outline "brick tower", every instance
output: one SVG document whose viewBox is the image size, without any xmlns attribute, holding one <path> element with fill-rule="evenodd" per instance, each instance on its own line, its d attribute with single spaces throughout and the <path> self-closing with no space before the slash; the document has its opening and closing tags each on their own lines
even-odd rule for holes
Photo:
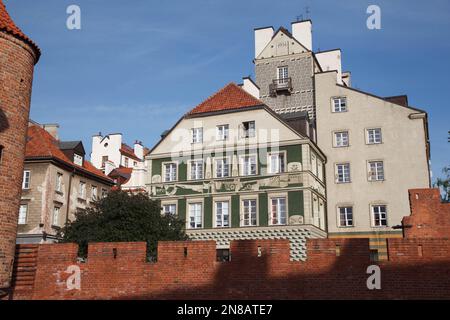
<svg viewBox="0 0 450 320">
<path fill-rule="evenodd" d="M 40 56 L 40 51 L 36 44 L 22 33 L 22 32 L 14 23 L 7 12 L 2 0 L 0 0 L 0 296 L 10 287 L 12 266 L 14 257 L 19 205 L 22 179 L 27 127 L 29 115 L 32 82 L 34 67 Z"/>
</svg>

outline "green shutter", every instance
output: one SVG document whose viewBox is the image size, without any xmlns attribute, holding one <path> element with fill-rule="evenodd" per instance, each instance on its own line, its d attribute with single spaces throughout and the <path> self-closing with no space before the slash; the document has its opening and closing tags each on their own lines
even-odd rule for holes
<svg viewBox="0 0 450 320">
<path fill-rule="evenodd" d="M 304 202 L 303 191 L 289 191 L 288 194 L 288 204 L 289 216 L 298 215 L 304 216 Z"/>
<path fill-rule="evenodd" d="M 212 215 L 213 211 L 212 206 L 212 197 L 205 197 L 204 200 L 204 227 L 205 229 L 212 228 Z"/>
<path fill-rule="evenodd" d="M 231 202 L 231 225 L 233 228 L 241 226 L 240 225 L 240 199 L 238 195 L 232 195 Z"/>
<path fill-rule="evenodd" d="M 259 203 L 258 201 L 259 221 L 259 226 L 268 226 L 268 198 L 267 194 L 263 193 L 260 193 L 258 197 Z"/>
<path fill-rule="evenodd" d="M 178 212 L 177 210 L 178 216 L 181 220 L 186 221 L 186 200 L 184 199 L 178 199 Z"/>
</svg>

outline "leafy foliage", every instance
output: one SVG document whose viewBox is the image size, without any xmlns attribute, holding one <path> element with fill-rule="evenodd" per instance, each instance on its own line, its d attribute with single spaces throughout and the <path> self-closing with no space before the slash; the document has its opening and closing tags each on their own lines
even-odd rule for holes
<svg viewBox="0 0 450 320">
<path fill-rule="evenodd" d="M 185 228 L 184 221 L 172 215 L 162 215 L 158 202 L 151 200 L 146 193 L 131 194 L 123 191 L 111 191 L 108 196 L 95 202 L 85 210 L 79 210 L 76 214 L 76 219 L 68 224 L 61 230 L 62 242 L 73 242 L 78 243 L 80 249 L 78 254 L 83 257 L 87 257 L 87 246 L 89 242 L 122 242 L 143 241 L 147 242 L 147 256 L 152 259 L 156 257 L 157 245 L 157 241 L 168 240 L 186 240 Z"/>
<path fill-rule="evenodd" d="M 436 181 L 435 186 L 440 188 L 441 190 L 442 197 L 443 201 L 448 202 L 450 202 L 450 166 L 446 166 L 442 171 L 444 173 L 445 177 L 446 178 L 438 178 Z"/>
</svg>

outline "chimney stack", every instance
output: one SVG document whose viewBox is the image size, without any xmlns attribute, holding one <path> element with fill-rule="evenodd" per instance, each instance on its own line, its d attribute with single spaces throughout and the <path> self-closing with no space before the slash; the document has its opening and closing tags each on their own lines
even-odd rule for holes
<svg viewBox="0 0 450 320">
<path fill-rule="evenodd" d="M 304 20 L 302 21 L 294 22 L 291 24 L 292 30 L 292 36 L 298 41 L 307 49 L 311 51 L 312 51 L 312 24 L 311 20 Z"/>
<path fill-rule="evenodd" d="M 271 40 L 274 34 L 274 30 L 273 27 L 263 27 L 265 28 L 260 28 L 254 29 L 255 39 L 255 59 L 257 58 Z"/>
<path fill-rule="evenodd" d="M 44 124 L 41 126 L 57 140 L 59 140 L 59 133 L 58 135 L 59 128 L 59 124 Z"/>
</svg>

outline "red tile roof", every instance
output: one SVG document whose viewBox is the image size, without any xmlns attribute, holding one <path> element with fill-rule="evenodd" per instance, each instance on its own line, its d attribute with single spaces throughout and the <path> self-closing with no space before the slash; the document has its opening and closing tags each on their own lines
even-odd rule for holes
<svg viewBox="0 0 450 320">
<path fill-rule="evenodd" d="M 122 143 L 120 150 L 121 154 L 131 158 L 137 160 L 141 161 L 134 152 L 134 149 L 127 145 L 128 144 Z"/>
<path fill-rule="evenodd" d="M 117 179 L 117 185 L 120 185 L 125 184 L 130 180 L 133 169 L 132 168 L 124 167 L 118 167 L 120 168 L 116 168 L 111 171 L 108 176 L 113 179 Z"/>
<path fill-rule="evenodd" d="M 101 171 L 94 167 L 89 161 L 85 160 L 84 159 L 83 166 L 75 165 L 59 148 L 59 141 L 54 138 L 53 136 L 40 126 L 33 124 L 28 127 L 25 157 L 25 161 L 41 158 L 55 159 L 73 168 L 78 169 L 84 172 L 109 181 L 112 183 L 112 180 Z"/>
<path fill-rule="evenodd" d="M 232 110 L 264 105 L 264 103 L 256 98 L 234 83 L 230 83 L 223 88 L 190 111 L 187 115 L 192 115 L 219 111 Z"/>
<path fill-rule="evenodd" d="M 8 13 L 4 4 L 2 0 L 0 0 L 0 30 L 12 35 L 20 39 L 25 42 L 32 47 L 32 48 L 36 53 L 37 59 L 38 61 L 41 53 L 39 47 L 19 29 L 15 24 Z"/>
</svg>

